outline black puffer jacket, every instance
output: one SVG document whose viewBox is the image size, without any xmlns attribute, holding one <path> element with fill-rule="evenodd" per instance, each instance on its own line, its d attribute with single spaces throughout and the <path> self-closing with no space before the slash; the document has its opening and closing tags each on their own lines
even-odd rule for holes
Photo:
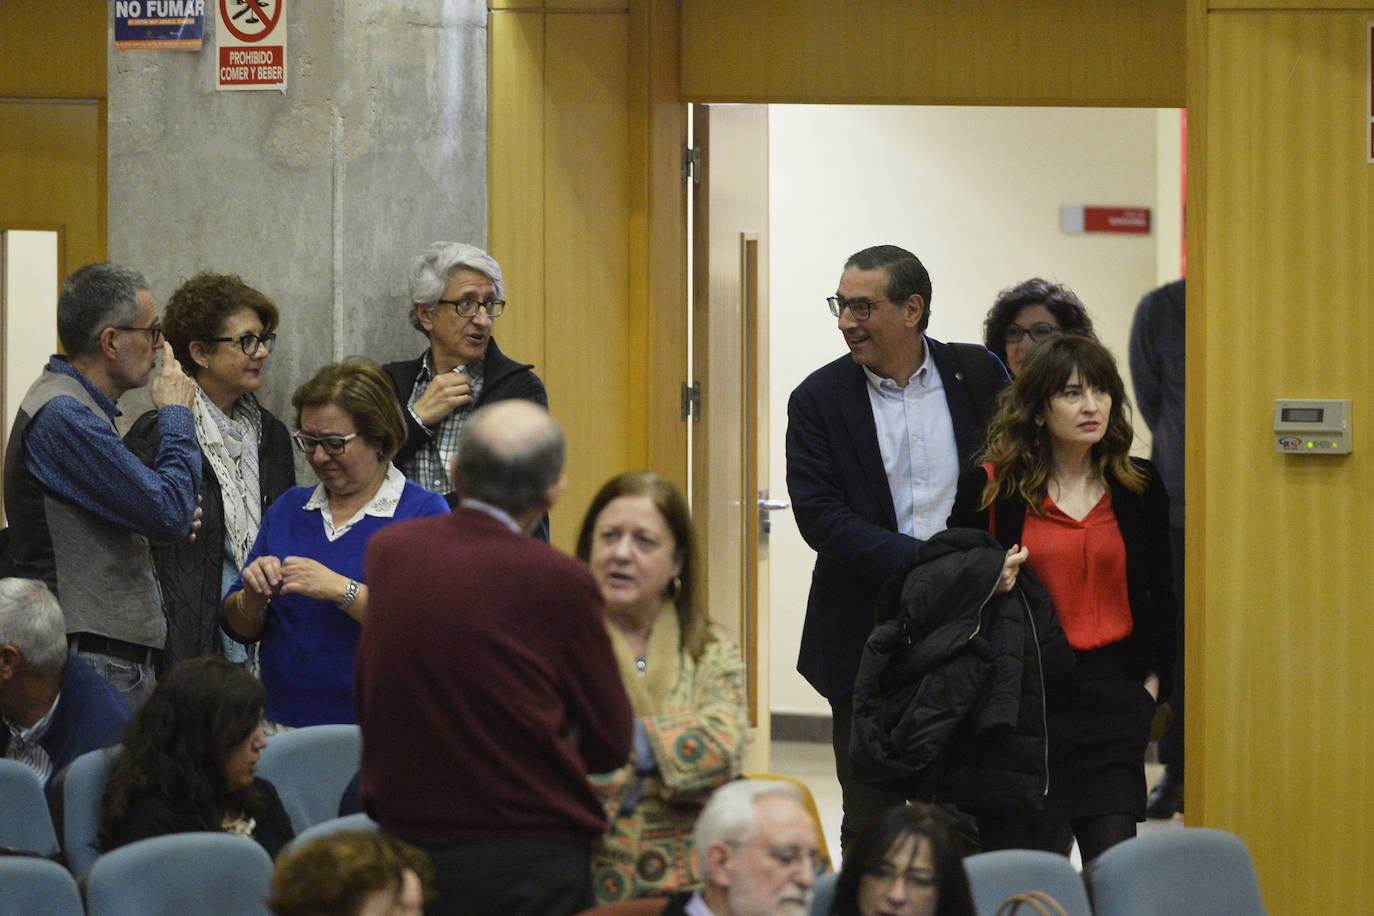
<svg viewBox="0 0 1374 916">
<path fill-rule="evenodd" d="M 1024 565 L 1012 592 L 993 595 L 1006 551 L 988 532 L 969 529 L 948 529 L 925 541 L 881 593 L 876 611 L 876 625 L 865 646 L 855 686 L 851 756 L 859 778 L 928 800 L 950 802 L 972 810 L 1028 811 L 1041 808 L 1048 784 L 1045 685 L 1070 673 L 1075 659 L 1056 617 L 1049 595 Z"/>
</svg>

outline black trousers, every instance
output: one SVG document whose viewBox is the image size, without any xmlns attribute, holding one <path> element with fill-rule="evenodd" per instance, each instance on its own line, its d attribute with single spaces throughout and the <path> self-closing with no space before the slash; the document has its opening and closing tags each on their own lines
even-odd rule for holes
<svg viewBox="0 0 1374 916">
<path fill-rule="evenodd" d="M 860 781 L 854 776 L 849 754 L 850 738 L 852 730 L 853 711 L 852 694 L 830 702 L 832 710 L 832 741 L 838 779 L 842 790 L 843 814 L 841 825 L 841 850 L 848 848 L 857 833 L 869 823 L 891 808 L 906 803 L 906 798 L 901 794 L 871 786 Z"/>
<path fill-rule="evenodd" d="M 407 839 L 428 854 L 435 869 L 436 898 L 425 910 L 426 916 L 568 916 L 593 906 L 589 843 L 536 842 L 498 839 L 455 843 Z"/>
<path fill-rule="evenodd" d="M 1184 528 L 1171 527 L 1169 532 L 1172 551 L 1173 572 L 1173 582 L 1179 608 L 1176 623 L 1176 647 L 1173 690 L 1167 699 L 1175 717 L 1173 725 L 1158 743 L 1159 761 L 1171 770 L 1171 775 L 1181 779 L 1184 760 L 1184 679 L 1185 672 L 1184 657 Z"/>
</svg>

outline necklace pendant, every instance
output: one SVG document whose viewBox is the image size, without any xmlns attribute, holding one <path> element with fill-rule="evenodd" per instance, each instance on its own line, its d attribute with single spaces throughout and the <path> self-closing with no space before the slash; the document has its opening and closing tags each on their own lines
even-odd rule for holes
<svg viewBox="0 0 1374 916">
<path fill-rule="evenodd" d="M 641 655 L 636 657 L 635 662 L 636 668 L 639 675 L 642 678 L 646 676 L 646 661 L 645 657 Z"/>
</svg>

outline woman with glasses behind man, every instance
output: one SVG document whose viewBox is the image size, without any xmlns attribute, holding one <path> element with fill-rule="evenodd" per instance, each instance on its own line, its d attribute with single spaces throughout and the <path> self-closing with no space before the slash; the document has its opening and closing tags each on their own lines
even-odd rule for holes
<svg viewBox="0 0 1374 916">
<path fill-rule="evenodd" d="M 265 714 L 270 728 L 356 722 L 351 696 L 353 662 L 360 629 L 368 604 L 368 587 L 362 582 L 364 549 L 371 536 L 380 528 L 397 520 L 448 513 L 444 498 L 406 479 L 390 461 L 405 436 L 405 425 L 390 383 L 376 362 L 355 356 L 323 368 L 292 394 L 299 432 L 292 437 L 319 478 L 319 486 L 289 489 L 268 511 L 238 581 L 233 584 L 222 608 L 225 632 L 242 643 L 259 643 L 260 673 L 268 692 Z"/>
<path fill-rule="evenodd" d="M 287 428 L 255 399 L 263 367 L 272 350 L 279 314 L 274 302 L 236 276 L 203 272 L 182 284 L 168 300 L 161 329 L 178 360 L 198 386 L 192 411 L 202 459 L 202 525 L 195 540 L 183 539 L 154 549 L 153 554 L 161 585 L 168 630 L 159 668 L 164 672 L 183 659 L 226 651 L 216 621 L 219 604 L 244 563 L 267 507 L 296 482 Z M 161 439 L 156 409 L 140 416 L 125 438 L 126 445 L 151 467 Z M 228 654 L 241 660 L 243 651 L 230 642 Z"/>
<path fill-rule="evenodd" d="M 1053 283 L 1037 277 L 1025 281 L 1002 291 L 989 311 L 984 324 L 985 346 L 1005 364 L 1011 377 L 1016 377 L 1028 352 L 1033 345 L 1054 336 L 1066 333 L 1096 339 L 1092 321 L 1079 297 L 1063 284 Z"/>
</svg>

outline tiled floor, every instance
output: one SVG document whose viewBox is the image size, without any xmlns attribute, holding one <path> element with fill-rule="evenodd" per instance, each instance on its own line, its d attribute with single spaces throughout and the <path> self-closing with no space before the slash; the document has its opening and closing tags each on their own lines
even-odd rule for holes
<svg viewBox="0 0 1374 916">
<path fill-rule="evenodd" d="M 774 741 L 771 746 L 771 771 L 799 778 L 809 786 L 817 803 L 826 840 L 833 858 L 839 858 L 839 832 L 842 813 L 841 789 L 835 776 L 833 752 L 829 744 L 789 741 Z M 1151 820 L 1138 825 L 1140 834 L 1183 826 L 1183 820 L 1181 816 L 1169 820 Z M 1153 786 L 1163 768 L 1157 764 L 1146 764 L 1146 781 L 1148 786 Z M 1081 868 L 1076 847 L 1073 854 L 1074 865 Z"/>
</svg>

